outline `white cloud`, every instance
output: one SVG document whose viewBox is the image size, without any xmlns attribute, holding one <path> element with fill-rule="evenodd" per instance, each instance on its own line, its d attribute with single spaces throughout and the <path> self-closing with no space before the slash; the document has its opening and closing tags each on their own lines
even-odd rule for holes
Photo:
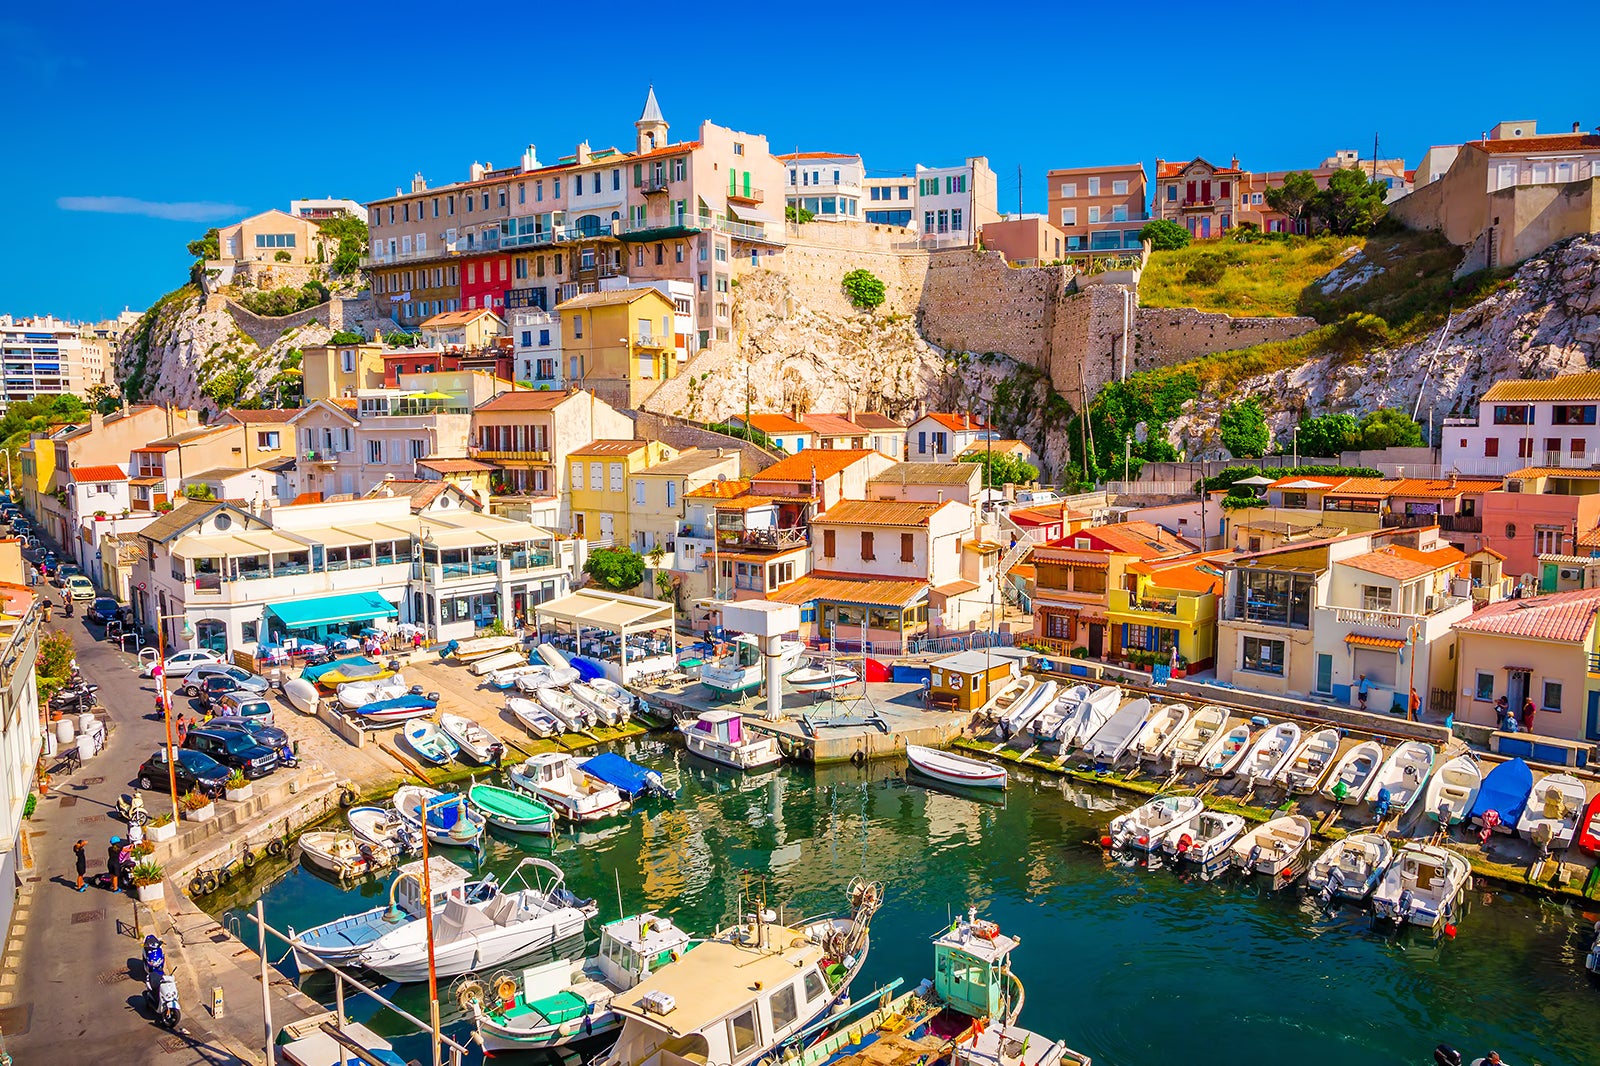
<svg viewBox="0 0 1600 1066">
<path fill-rule="evenodd" d="M 136 215 L 171 221 L 206 222 L 240 218 L 248 209 L 235 204 L 202 201 L 198 202 L 156 202 L 117 196 L 59 197 L 56 202 L 58 208 L 68 211 Z"/>
</svg>

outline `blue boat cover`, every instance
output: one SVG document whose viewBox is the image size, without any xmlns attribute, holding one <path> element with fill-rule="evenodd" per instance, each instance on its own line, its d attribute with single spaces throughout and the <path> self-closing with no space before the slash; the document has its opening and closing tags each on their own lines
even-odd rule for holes
<svg viewBox="0 0 1600 1066">
<path fill-rule="evenodd" d="M 371 702 L 355 709 L 355 713 L 363 715 L 375 714 L 395 710 L 417 708 L 426 708 L 431 709 L 437 706 L 437 702 L 421 695 L 406 694 L 392 699 Z"/>
<path fill-rule="evenodd" d="M 605 676 L 603 667 L 594 661 L 578 656 L 568 656 L 569 664 L 579 673 L 581 680 L 586 681 L 596 680 Z"/>
<path fill-rule="evenodd" d="M 630 799 L 649 790 L 648 778 L 653 772 L 614 753 L 603 753 L 580 763 L 581 769 L 617 789 Z"/>
<path fill-rule="evenodd" d="M 374 674 L 383 672 L 383 667 L 364 656 L 351 656 L 320 665 L 305 668 L 301 675 L 302 679 L 315 683 L 323 676 L 346 668 L 359 666 L 364 667 L 366 671 Z"/>
<path fill-rule="evenodd" d="M 1514 827 L 1522 815 L 1534 783 L 1533 771 L 1522 759 L 1517 758 L 1501 764 L 1485 776 L 1476 801 L 1470 813 L 1471 818 L 1479 819 L 1489 810 L 1496 810 L 1502 825 Z"/>
</svg>

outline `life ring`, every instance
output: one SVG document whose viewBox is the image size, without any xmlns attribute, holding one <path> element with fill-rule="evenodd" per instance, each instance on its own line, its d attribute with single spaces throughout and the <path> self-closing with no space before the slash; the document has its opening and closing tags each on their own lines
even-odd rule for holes
<svg viewBox="0 0 1600 1066">
<path fill-rule="evenodd" d="M 280 838 L 275 838 L 266 844 L 266 850 L 268 854 L 274 857 L 281 856 L 285 850 L 285 842 Z"/>
<path fill-rule="evenodd" d="M 672 962 L 676 962 L 680 960 L 681 956 L 680 952 L 676 949 L 672 949 L 669 953 Z"/>
<path fill-rule="evenodd" d="M 353 788 L 347 787 L 341 790 L 339 797 L 339 807 L 347 809 L 352 807 L 359 798 L 359 792 Z"/>
<path fill-rule="evenodd" d="M 859 749 L 851 755 L 850 761 L 855 765 L 860 766 L 865 764 L 866 760 L 866 756 L 864 751 Z"/>
<path fill-rule="evenodd" d="M 256 853 L 246 848 L 244 852 L 242 860 L 243 866 L 247 869 L 253 869 L 257 863 L 257 857 Z"/>
</svg>

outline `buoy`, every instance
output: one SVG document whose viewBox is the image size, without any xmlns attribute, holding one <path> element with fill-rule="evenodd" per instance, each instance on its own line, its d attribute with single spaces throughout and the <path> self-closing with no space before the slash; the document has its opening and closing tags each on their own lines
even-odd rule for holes
<svg viewBox="0 0 1600 1066">
<path fill-rule="evenodd" d="M 1106 835 L 1101 837 L 1100 841 L 1102 848 L 1110 848 L 1114 842 L 1111 836 Z"/>
<path fill-rule="evenodd" d="M 1445 925 L 1444 929 L 1446 936 L 1453 939 L 1456 935 L 1457 930 L 1453 922 Z"/>
</svg>

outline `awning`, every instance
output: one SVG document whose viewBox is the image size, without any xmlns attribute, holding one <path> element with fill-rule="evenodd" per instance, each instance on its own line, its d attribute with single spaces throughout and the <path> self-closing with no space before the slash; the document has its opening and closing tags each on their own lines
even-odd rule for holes
<svg viewBox="0 0 1600 1066">
<path fill-rule="evenodd" d="M 740 219 L 750 223 L 771 223 L 776 224 L 777 220 L 769 215 L 763 213 L 763 209 L 759 207 L 743 205 L 733 202 L 728 202 L 728 209 Z"/>
<path fill-rule="evenodd" d="M 674 609 L 669 603 L 595 589 L 584 589 L 535 606 L 535 617 L 540 624 L 557 621 L 603 629 L 622 634 L 658 629 L 672 629 L 674 625 Z"/>
<path fill-rule="evenodd" d="M 269 605 L 269 610 L 291 629 L 344 622 L 366 621 L 397 616 L 397 608 L 375 592 L 363 592 L 332 595 Z"/>
<path fill-rule="evenodd" d="M 1345 638 L 1346 643 L 1350 645 L 1390 650 L 1397 650 L 1404 647 L 1407 642 L 1403 639 L 1398 638 L 1376 637 L 1359 634 L 1348 634 Z"/>
</svg>

